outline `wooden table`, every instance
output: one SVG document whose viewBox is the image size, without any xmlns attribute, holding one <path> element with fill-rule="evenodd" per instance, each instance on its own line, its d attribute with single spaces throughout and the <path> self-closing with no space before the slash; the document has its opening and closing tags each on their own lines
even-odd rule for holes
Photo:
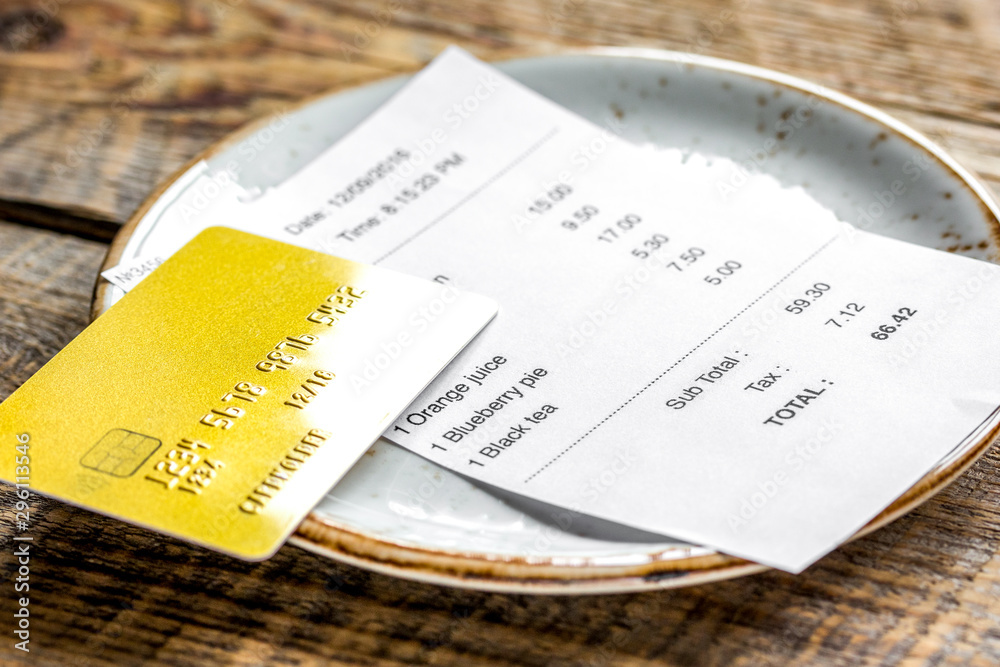
<svg viewBox="0 0 1000 667">
<path fill-rule="evenodd" d="M 692 50 L 772 68 L 807 78 L 879 106 L 935 138 L 995 189 L 1000 185 L 1000 8 L 994 0 L 676 0 L 669 6 L 650 0 L 447 0 L 356 2 L 345 0 L 51 0 L 35 3 L 3 0 L 0 13 L 0 398 L 5 397 L 86 326 L 95 276 L 114 232 L 153 188 L 202 149 L 242 124 L 322 91 L 420 67 L 450 42 L 488 59 L 605 44 Z M 160 662 L 179 665 L 364 663 L 503 664 L 999 664 L 1000 660 L 1000 477 L 995 450 L 945 492 L 893 525 L 835 552 L 800 576 L 772 573 L 680 591 L 587 598 L 510 596 L 452 590 L 401 581 L 336 564 L 289 546 L 260 565 L 238 562 L 53 501 L 34 500 L 30 655 L 14 650 L 13 495 L 7 487 L 0 492 L 4 521 L 0 538 L 0 654 L 6 659 L 51 665 Z"/>
</svg>

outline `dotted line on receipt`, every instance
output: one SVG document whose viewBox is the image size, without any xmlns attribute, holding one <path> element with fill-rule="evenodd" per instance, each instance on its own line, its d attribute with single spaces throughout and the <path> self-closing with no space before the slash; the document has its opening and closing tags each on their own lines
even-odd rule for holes
<svg viewBox="0 0 1000 667">
<path fill-rule="evenodd" d="M 389 257 L 446 218 L 510 171 L 546 143 L 558 133 L 558 128 L 553 128 L 490 178 L 405 240 L 374 261 L 373 264 L 378 264 Z"/>
<path fill-rule="evenodd" d="M 681 363 L 692 354 L 704 345 L 762 299 L 832 244 L 840 236 L 838 235 L 828 240 L 810 255 L 732 317 L 653 379 L 645 386 L 639 390 L 626 401 L 540 468 L 524 480 L 524 483 L 528 483 L 569 451 L 599 428 Z"/>
</svg>

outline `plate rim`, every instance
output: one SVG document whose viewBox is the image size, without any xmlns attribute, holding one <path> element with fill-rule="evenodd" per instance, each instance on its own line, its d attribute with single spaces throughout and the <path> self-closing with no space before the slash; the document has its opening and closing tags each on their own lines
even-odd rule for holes
<svg viewBox="0 0 1000 667">
<path fill-rule="evenodd" d="M 489 592 L 569 595 L 622 593 L 675 588 L 708 583 L 765 571 L 772 568 L 695 545 L 645 553 L 647 561 L 635 565 L 561 564 L 558 557 L 530 557 L 426 547 L 403 541 L 369 535 L 352 527 L 310 512 L 288 542 L 318 555 L 373 571 L 421 582 Z M 922 133 L 869 104 L 807 80 L 758 66 L 698 54 L 649 48 L 619 47 L 590 47 L 496 61 L 518 62 L 574 56 L 662 62 L 689 67 L 698 67 L 753 78 L 800 92 L 816 95 L 849 111 L 871 119 L 935 159 L 971 192 L 982 211 L 995 251 L 1000 245 L 1000 205 L 975 175 Z M 165 179 L 144 199 L 112 239 L 100 273 L 119 264 L 122 251 L 144 217 L 170 187 L 204 161 L 241 142 L 270 123 L 280 114 L 294 113 L 322 99 L 398 77 L 412 77 L 413 72 L 375 76 L 310 95 L 287 108 L 251 121 L 211 144 Z M 932 470 L 852 536 L 844 544 L 868 534 L 906 514 L 952 483 L 987 451 L 1000 434 L 999 422 L 952 462 Z M 94 287 L 91 311 L 92 320 L 104 312 L 112 285 L 99 274 Z M 677 553 L 697 549 L 708 551 L 699 555 Z"/>
</svg>

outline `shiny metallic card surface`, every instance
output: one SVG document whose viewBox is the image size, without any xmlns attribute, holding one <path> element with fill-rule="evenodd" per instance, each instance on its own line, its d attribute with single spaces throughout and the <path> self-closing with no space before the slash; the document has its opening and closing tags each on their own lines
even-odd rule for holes
<svg viewBox="0 0 1000 667">
<path fill-rule="evenodd" d="M 11 442 L 11 453 L 0 466 L 0 478 L 71 503 L 253 561 L 271 556 L 310 510 L 446 364 L 490 321 L 498 309 L 492 300 L 439 284 L 217 226 L 201 233 L 76 338 L 0 406 L 0 437 Z M 15 460 L 14 445 L 30 441 L 27 459 Z"/>
</svg>

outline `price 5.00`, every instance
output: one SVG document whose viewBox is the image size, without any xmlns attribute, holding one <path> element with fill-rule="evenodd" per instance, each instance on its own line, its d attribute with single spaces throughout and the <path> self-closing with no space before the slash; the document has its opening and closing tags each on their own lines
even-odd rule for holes
<svg viewBox="0 0 1000 667">
<path fill-rule="evenodd" d="M 734 272 L 742 267 L 741 263 L 734 260 L 730 260 L 725 262 L 722 266 L 716 268 L 714 273 L 704 277 L 704 281 L 712 285 L 721 285 L 725 279 L 734 274 Z"/>
</svg>

